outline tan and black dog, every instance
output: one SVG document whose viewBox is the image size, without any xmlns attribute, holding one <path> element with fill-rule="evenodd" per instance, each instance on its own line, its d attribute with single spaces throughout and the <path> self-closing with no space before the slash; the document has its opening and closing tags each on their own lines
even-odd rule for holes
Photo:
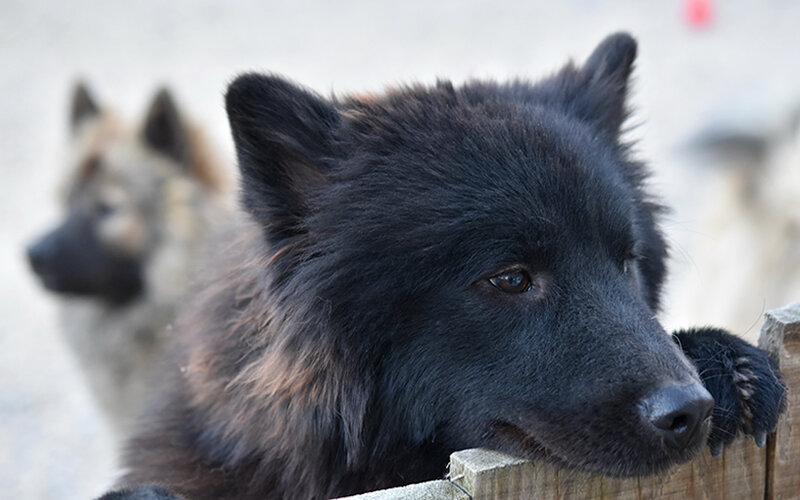
<svg viewBox="0 0 800 500">
<path fill-rule="evenodd" d="M 151 102 L 142 125 L 129 128 L 110 112 L 100 108 L 82 83 L 74 89 L 71 113 L 69 172 L 63 191 L 64 221 L 27 248 L 31 267 L 46 288 L 59 294 L 66 337 L 88 377 L 91 388 L 116 431 L 124 431 L 141 408 L 146 392 L 145 381 L 160 355 L 178 304 L 192 278 L 194 264 L 217 223 L 228 214 L 228 174 L 211 154 L 202 133 L 184 120 L 168 90 L 160 90 Z"/>
</svg>

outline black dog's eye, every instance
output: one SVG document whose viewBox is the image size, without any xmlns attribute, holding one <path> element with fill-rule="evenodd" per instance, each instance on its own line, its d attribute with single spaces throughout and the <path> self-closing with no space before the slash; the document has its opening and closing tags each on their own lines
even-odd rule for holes
<svg viewBox="0 0 800 500">
<path fill-rule="evenodd" d="M 639 254 L 638 249 L 635 248 L 630 250 L 622 261 L 621 266 L 623 273 L 627 274 L 634 269 L 635 266 L 640 257 Z"/>
<path fill-rule="evenodd" d="M 508 293 L 521 293 L 529 291 L 532 287 L 531 278 L 527 271 L 520 269 L 513 269 L 489 278 L 490 283 L 501 291 Z"/>
</svg>

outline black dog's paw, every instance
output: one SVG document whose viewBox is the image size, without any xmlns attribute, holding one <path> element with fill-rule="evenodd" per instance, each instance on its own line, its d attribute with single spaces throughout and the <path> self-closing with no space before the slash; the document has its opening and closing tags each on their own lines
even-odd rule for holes
<svg viewBox="0 0 800 500">
<path fill-rule="evenodd" d="M 715 407 L 712 414 L 713 425 L 708 444 L 714 457 L 719 457 L 724 447 L 732 442 L 739 431 L 753 437 L 758 447 L 765 445 L 767 434 L 775 430 L 780 413 L 784 410 L 786 389 L 781 374 L 766 352 L 723 330 L 714 328 L 701 328 L 674 332 L 673 337 L 688 358 L 694 363 L 705 386 L 715 400 Z"/>
<path fill-rule="evenodd" d="M 181 498 L 160 487 L 152 486 L 143 486 L 131 489 L 127 489 L 110 492 L 105 494 L 96 500 L 181 500 Z"/>
</svg>

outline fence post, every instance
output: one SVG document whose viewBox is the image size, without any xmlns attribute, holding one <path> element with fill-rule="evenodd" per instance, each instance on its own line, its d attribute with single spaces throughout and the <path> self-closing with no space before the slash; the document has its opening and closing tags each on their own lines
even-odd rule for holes
<svg viewBox="0 0 800 500">
<path fill-rule="evenodd" d="M 767 312 L 759 341 L 759 347 L 768 351 L 770 355 L 779 365 L 785 380 L 796 384 L 787 392 L 787 405 L 786 412 L 780 420 L 775 435 L 768 438 L 767 451 L 767 470 L 765 496 L 768 500 L 798 498 L 800 494 L 800 387 L 796 386 L 800 378 L 800 303 L 795 303 L 785 307 Z"/>
</svg>

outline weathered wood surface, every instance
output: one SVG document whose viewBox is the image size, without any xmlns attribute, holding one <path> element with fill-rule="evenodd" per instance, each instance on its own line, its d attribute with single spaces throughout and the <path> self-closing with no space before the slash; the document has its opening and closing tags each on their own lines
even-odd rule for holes
<svg viewBox="0 0 800 500">
<path fill-rule="evenodd" d="M 347 497 L 340 498 L 339 500 L 393 500 L 397 499 L 408 500 L 470 500 L 470 496 L 466 492 L 449 481 L 443 480 L 414 484 L 407 486 L 383 490 Z"/>
<path fill-rule="evenodd" d="M 529 462 L 494 451 L 476 449 L 457 452 L 451 455 L 451 481 L 463 487 L 475 500 L 582 499 L 587 498 L 628 500 L 651 499 L 707 499 L 711 500 L 740 499 L 760 499 L 764 497 L 766 452 L 748 439 L 739 439 L 725 451 L 721 458 L 715 459 L 706 451 L 692 462 L 683 465 L 668 474 L 646 478 L 620 479 L 606 478 L 557 468 L 534 462 Z"/>
<path fill-rule="evenodd" d="M 787 396 L 787 407 L 785 413 L 779 422 L 775 435 L 769 438 L 767 448 L 769 452 L 767 497 L 771 499 L 800 499 L 800 302 L 783 308 L 767 312 L 765 322 L 759 342 L 759 347 L 768 351 L 778 363 L 789 388 Z"/>
<path fill-rule="evenodd" d="M 721 458 L 715 460 L 706 449 L 693 461 L 678 467 L 669 473 L 655 477 L 624 479 L 605 478 L 557 468 L 544 464 L 522 460 L 496 451 L 476 449 L 459 451 L 451 455 L 449 480 L 452 484 L 450 489 L 443 487 L 448 481 L 438 481 L 381 491 L 348 498 L 352 500 L 419 499 L 426 498 L 488 500 L 522 500 L 581 499 L 588 498 L 630 500 L 654 499 L 697 500 L 758 499 L 800 499 L 800 302 L 767 313 L 759 343 L 778 362 L 789 388 L 786 414 L 782 416 L 775 435 L 769 437 L 766 448 L 758 448 L 751 438 L 739 438 L 725 450 Z"/>
</svg>

